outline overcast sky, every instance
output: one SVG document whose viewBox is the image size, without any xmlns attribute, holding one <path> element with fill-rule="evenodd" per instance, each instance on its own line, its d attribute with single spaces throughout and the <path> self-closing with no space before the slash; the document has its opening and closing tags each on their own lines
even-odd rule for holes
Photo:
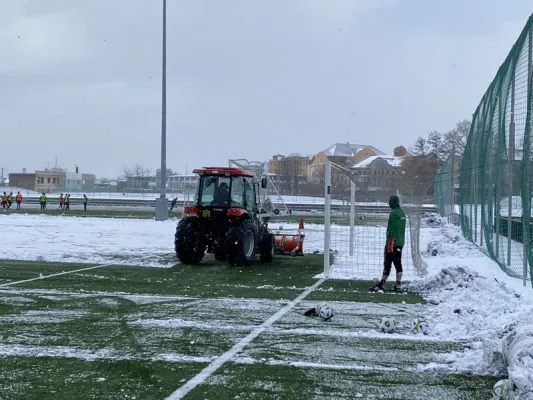
<svg viewBox="0 0 533 400">
<path fill-rule="evenodd" d="M 409 147 L 417 137 L 432 130 L 447 131 L 459 120 L 470 117 L 533 10 L 529 0 L 475 0 L 188 0 L 168 0 L 167 13 L 168 145 L 167 166 L 179 172 L 205 165 L 226 165 L 229 158 L 268 159 L 274 154 L 315 154 L 336 142 L 369 143 L 388 153 L 399 144 Z M 124 166 L 140 163 L 155 170 L 160 166 L 162 0 L 0 0 L 0 166 L 7 172 L 53 167 L 58 156 L 58 165 L 72 171 L 76 163 L 82 171 L 112 177 L 120 174 Z"/>
</svg>

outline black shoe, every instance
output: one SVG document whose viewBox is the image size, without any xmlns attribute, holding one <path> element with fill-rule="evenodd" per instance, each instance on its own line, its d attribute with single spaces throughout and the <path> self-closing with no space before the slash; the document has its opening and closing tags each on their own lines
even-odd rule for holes
<svg viewBox="0 0 533 400">
<path fill-rule="evenodd" d="M 371 291 L 375 291 L 376 292 L 382 290 L 380 291 L 384 291 L 384 285 L 380 283 L 379 283 L 374 286 L 368 289 Z"/>
</svg>

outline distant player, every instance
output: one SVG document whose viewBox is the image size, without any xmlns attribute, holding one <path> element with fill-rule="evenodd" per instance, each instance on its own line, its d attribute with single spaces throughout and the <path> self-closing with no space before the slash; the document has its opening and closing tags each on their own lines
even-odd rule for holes
<svg viewBox="0 0 533 400">
<path fill-rule="evenodd" d="M 174 207 L 175 209 L 177 202 L 177 197 L 173 199 L 171 203 L 171 205 L 169 211 L 172 211 Z"/>
<path fill-rule="evenodd" d="M 20 192 L 21 191 L 19 191 L 16 196 L 17 211 L 21 209 L 21 205 L 22 199 L 23 198 Z"/>
<path fill-rule="evenodd" d="M 381 281 L 370 289 L 374 291 L 384 290 L 384 285 L 390 275 L 392 264 L 394 264 L 396 271 L 396 282 L 393 288 L 394 291 L 401 292 L 402 266 L 402 251 L 405 240 L 406 216 L 400 205 L 400 201 L 398 196 L 392 195 L 389 200 L 389 205 L 391 209 L 388 221 L 386 235 L 386 244 L 384 254 L 384 267 Z"/>
</svg>

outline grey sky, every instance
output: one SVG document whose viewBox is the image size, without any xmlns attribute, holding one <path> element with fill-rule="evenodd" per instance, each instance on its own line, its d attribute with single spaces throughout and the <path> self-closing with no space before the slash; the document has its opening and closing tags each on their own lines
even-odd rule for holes
<svg viewBox="0 0 533 400">
<path fill-rule="evenodd" d="M 488 0 L 332 0 L 189 0 L 168 0 L 168 166 L 183 173 L 185 166 L 226 165 L 229 158 L 265 160 L 278 153 L 315 154 L 335 142 L 369 143 L 388 153 L 399 143 L 409 147 L 418 135 L 426 136 L 430 130 L 449 131 L 458 120 L 470 117 L 533 10 L 529 0 L 498 1 Z M 0 0 L 0 133 L 0 166 L 10 171 L 41 169 L 58 157 L 59 165 L 73 170 L 76 163 L 82 171 L 117 177 L 124 166 L 139 162 L 154 169 L 160 166 L 161 0 Z"/>
</svg>

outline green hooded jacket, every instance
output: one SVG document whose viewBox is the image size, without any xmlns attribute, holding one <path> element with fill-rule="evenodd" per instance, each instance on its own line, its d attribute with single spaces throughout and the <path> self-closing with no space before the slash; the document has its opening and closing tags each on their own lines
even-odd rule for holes
<svg viewBox="0 0 533 400">
<path fill-rule="evenodd" d="M 405 212 L 401 209 L 399 197 L 394 195 L 389 198 L 389 205 L 391 209 L 389 216 L 386 234 L 387 240 L 392 237 L 394 238 L 394 246 L 403 246 L 405 242 L 406 218 Z"/>
</svg>

